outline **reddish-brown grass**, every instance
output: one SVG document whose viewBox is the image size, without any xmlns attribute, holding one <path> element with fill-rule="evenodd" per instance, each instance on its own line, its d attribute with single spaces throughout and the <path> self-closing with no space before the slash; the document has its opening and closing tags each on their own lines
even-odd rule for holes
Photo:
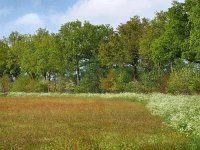
<svg viewBox="0 0 200 150">
<path fill-rule="evenodd" d="M 56 97 L 0 97 L 0 149 L 81 149 L 184 149 L 186 144 L 186 139 L 184 135 L 175 132 L 164 125 L 159 117 L 152 116 L 149 111 L 145 108 L 143 104 L 138 103 L 92 98 L 57 97 Z"/>
</svg>

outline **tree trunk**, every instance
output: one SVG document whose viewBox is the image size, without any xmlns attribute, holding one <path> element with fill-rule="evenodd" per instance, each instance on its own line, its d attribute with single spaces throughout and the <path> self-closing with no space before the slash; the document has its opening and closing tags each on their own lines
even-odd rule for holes
<svg viewBox="0 0 200 150">
<path fill-rule="evenodd" d="M 47 73 L 45 72 L 42 74 L 45 80 L 47 79 Z"/>
<path fill-rule="evenodd" d="M 48 94 L 50 91 L 50 86 L 51 76 L 50 72 L 47 72 L 47 77 L 48 81 L 47 79 L 48 83 Z"/>
<path fill-rule="evenodd" d="M 162 83 L 161 80 L 161 63 L 159 61 L 158 66 L 158 75 L 159 83 L 158 83 L 161 88 Z"/>
<path fill-rule="evenodd" d="M 133 81 L 137 81 L 138 80 L 138 76 L 137 65 L 135 64 L 136 63 L 132 64 L 133 69 L 132 67 L 133 71 L 132 69 L 133 73 L 132 71 L 133 77 Z"/>
<path fill-rule="evenodd" d="M 171 74 L 173 71 L 173 62 L 170 62 L 170 64 Z"/>
<path fill-rule="evenodd" d="M 50 83 L 51 79 L 51 72 L 49 72 L 47 73 L 48 77 L 48 80 Z"/>
<path fill-rule="evenodd" d="M 78 66 L 76 70 L 77 72 L 77 80 L 76 78 L 77 82 L 77 86 L 80 86 L 80 68 Z"/>
<path fill-rule="evenodd" d="M 54 92 L 58 91 L 57 90 L 57 82 L 56 84 L 57 81 L 56 76 L 56 72 L 54 72 Z"/>
<path fill-rule="evenodd" d="M 35 80 L 36 78 L 36 74 L 32 72 L 31 75 L 32 80 Z"/>
<path fill-rule="evenodd" d="M 161 65 L 159 61 L 158 66 L 158 76 L 160 79 L 161 75 Z"/>
</svg>

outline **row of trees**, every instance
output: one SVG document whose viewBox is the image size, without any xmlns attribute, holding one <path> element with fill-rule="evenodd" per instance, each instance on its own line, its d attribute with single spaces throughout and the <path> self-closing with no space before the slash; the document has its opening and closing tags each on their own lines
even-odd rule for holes
<svg viewBox="0 0 200 150">
<path fill-rule="evenodd" d="M 135 16 L 125 23 L 118 26 L 117 31 L 108 25 L 94 25 L 86 21 L 83 23 L 79 21 L 69 22 L 61 26 L 58 33 L 50 33 L 45 29 L 38 29 L 34 35 L 29 34 L 23 35 L 17 32 L 12 32 L 9 36 L 0 41 L 0 86 L 2 91 L 51 92 L 122 92 L 126 91 L 143 92 L 150 92 L 154 91 L 180 93 L 200 93 L 200 72 L 199 68 L 200 56 L 200 4 L 199 0 L 187 0 L 183 3 L 174 1 L 172 7 L 166 12 L 158 12 L 153 20 L 142 18 Z"/>
</svg>

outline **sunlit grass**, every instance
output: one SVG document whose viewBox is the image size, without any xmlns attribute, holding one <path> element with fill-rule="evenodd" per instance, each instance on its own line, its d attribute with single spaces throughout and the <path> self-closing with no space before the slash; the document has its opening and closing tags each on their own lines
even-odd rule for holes
<svg viewBox="0 0 200 150">
<path fill-rule="evenodd" d="M 178 133 L 164 125 L 159 117 L 152 116 L 150 112 L 145 108 L 144 104 L 135 102 L 122 101 L 110 99 L 94 98 L 64 97 L 0 97 L 0 149 L 187 149 L 187 139 L 184 134 Z"/>
</svg>

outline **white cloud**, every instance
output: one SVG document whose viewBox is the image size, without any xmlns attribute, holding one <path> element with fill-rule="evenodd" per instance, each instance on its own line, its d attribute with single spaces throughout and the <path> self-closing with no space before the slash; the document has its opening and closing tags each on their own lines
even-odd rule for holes
<svg viewBox="0 0 200 150">
<path fill-rule="evenodd" d="M 38 14 L 34 13 L 29 13 L 24 15 L 20 17 L 19 17 L 13 21 L 7 22 L 5 23 L 1 29 L 2 31 L 2 35 L 0 35 L 0 37 L 4 35 L 4 36 L 8 36 L 12 31 L 17 31 L 23 34 L 26 34 L 31 33 L 31 34 L 35 33 L 36 30 L 41 27 L 44 27 L 45 23 L 44 19 L 47 17 L 43 16 L 39 16 Z"/>
<path fill-rule="evenodd" d="M 125 22 L 135 15 L 138 15 L 142 17 L 153 18 L 154 15 L 156 11 L 165 10 L 169 7 L 170 7 L 171 1 L 172 0 L 167 0 L 163 1 L 159 0 L 79 0 L 76 4 L 63 13 L 58 13 L 54 15 L 50 16 L 52 22 L 60 24 L 62 24 L 68 21 L 72 21 L 77 19 L 82 20 L 80 21 L 86 20 L 90 21 L 95 24 L 110 24 L 115 27 L 121 23 Z"/>
<path fill-rule="evenodd" d="M 150 3 L 146 0 L 145 0 L 141 2 L 141 0 L 135 0 L 138 2 L 136 2 L 132 0 L 106 0 L 81 0 L 81 1 L 71 8 L 67 13 L 66 19 L 72 20 L 76 18 L 80 19 L 81 20 L 90 20 L 95 23 L 99 24 L 100 23 L 105 23 L 103 24 L 110 23 L 115 24 L 121 22 L 122 22 L 128 18 L 139 13 L 141 11 L 150 7 Z"/>
<path fill-rule="evenodd" d="M 18 18 L 15 22 L 16 25 L 28 25 L 39 26 L 43 25 L 43 22 L 41 18 L 38 14 L 32 13 L 28 14 L 27 14 L 23 16 Z"/>
</svg>

